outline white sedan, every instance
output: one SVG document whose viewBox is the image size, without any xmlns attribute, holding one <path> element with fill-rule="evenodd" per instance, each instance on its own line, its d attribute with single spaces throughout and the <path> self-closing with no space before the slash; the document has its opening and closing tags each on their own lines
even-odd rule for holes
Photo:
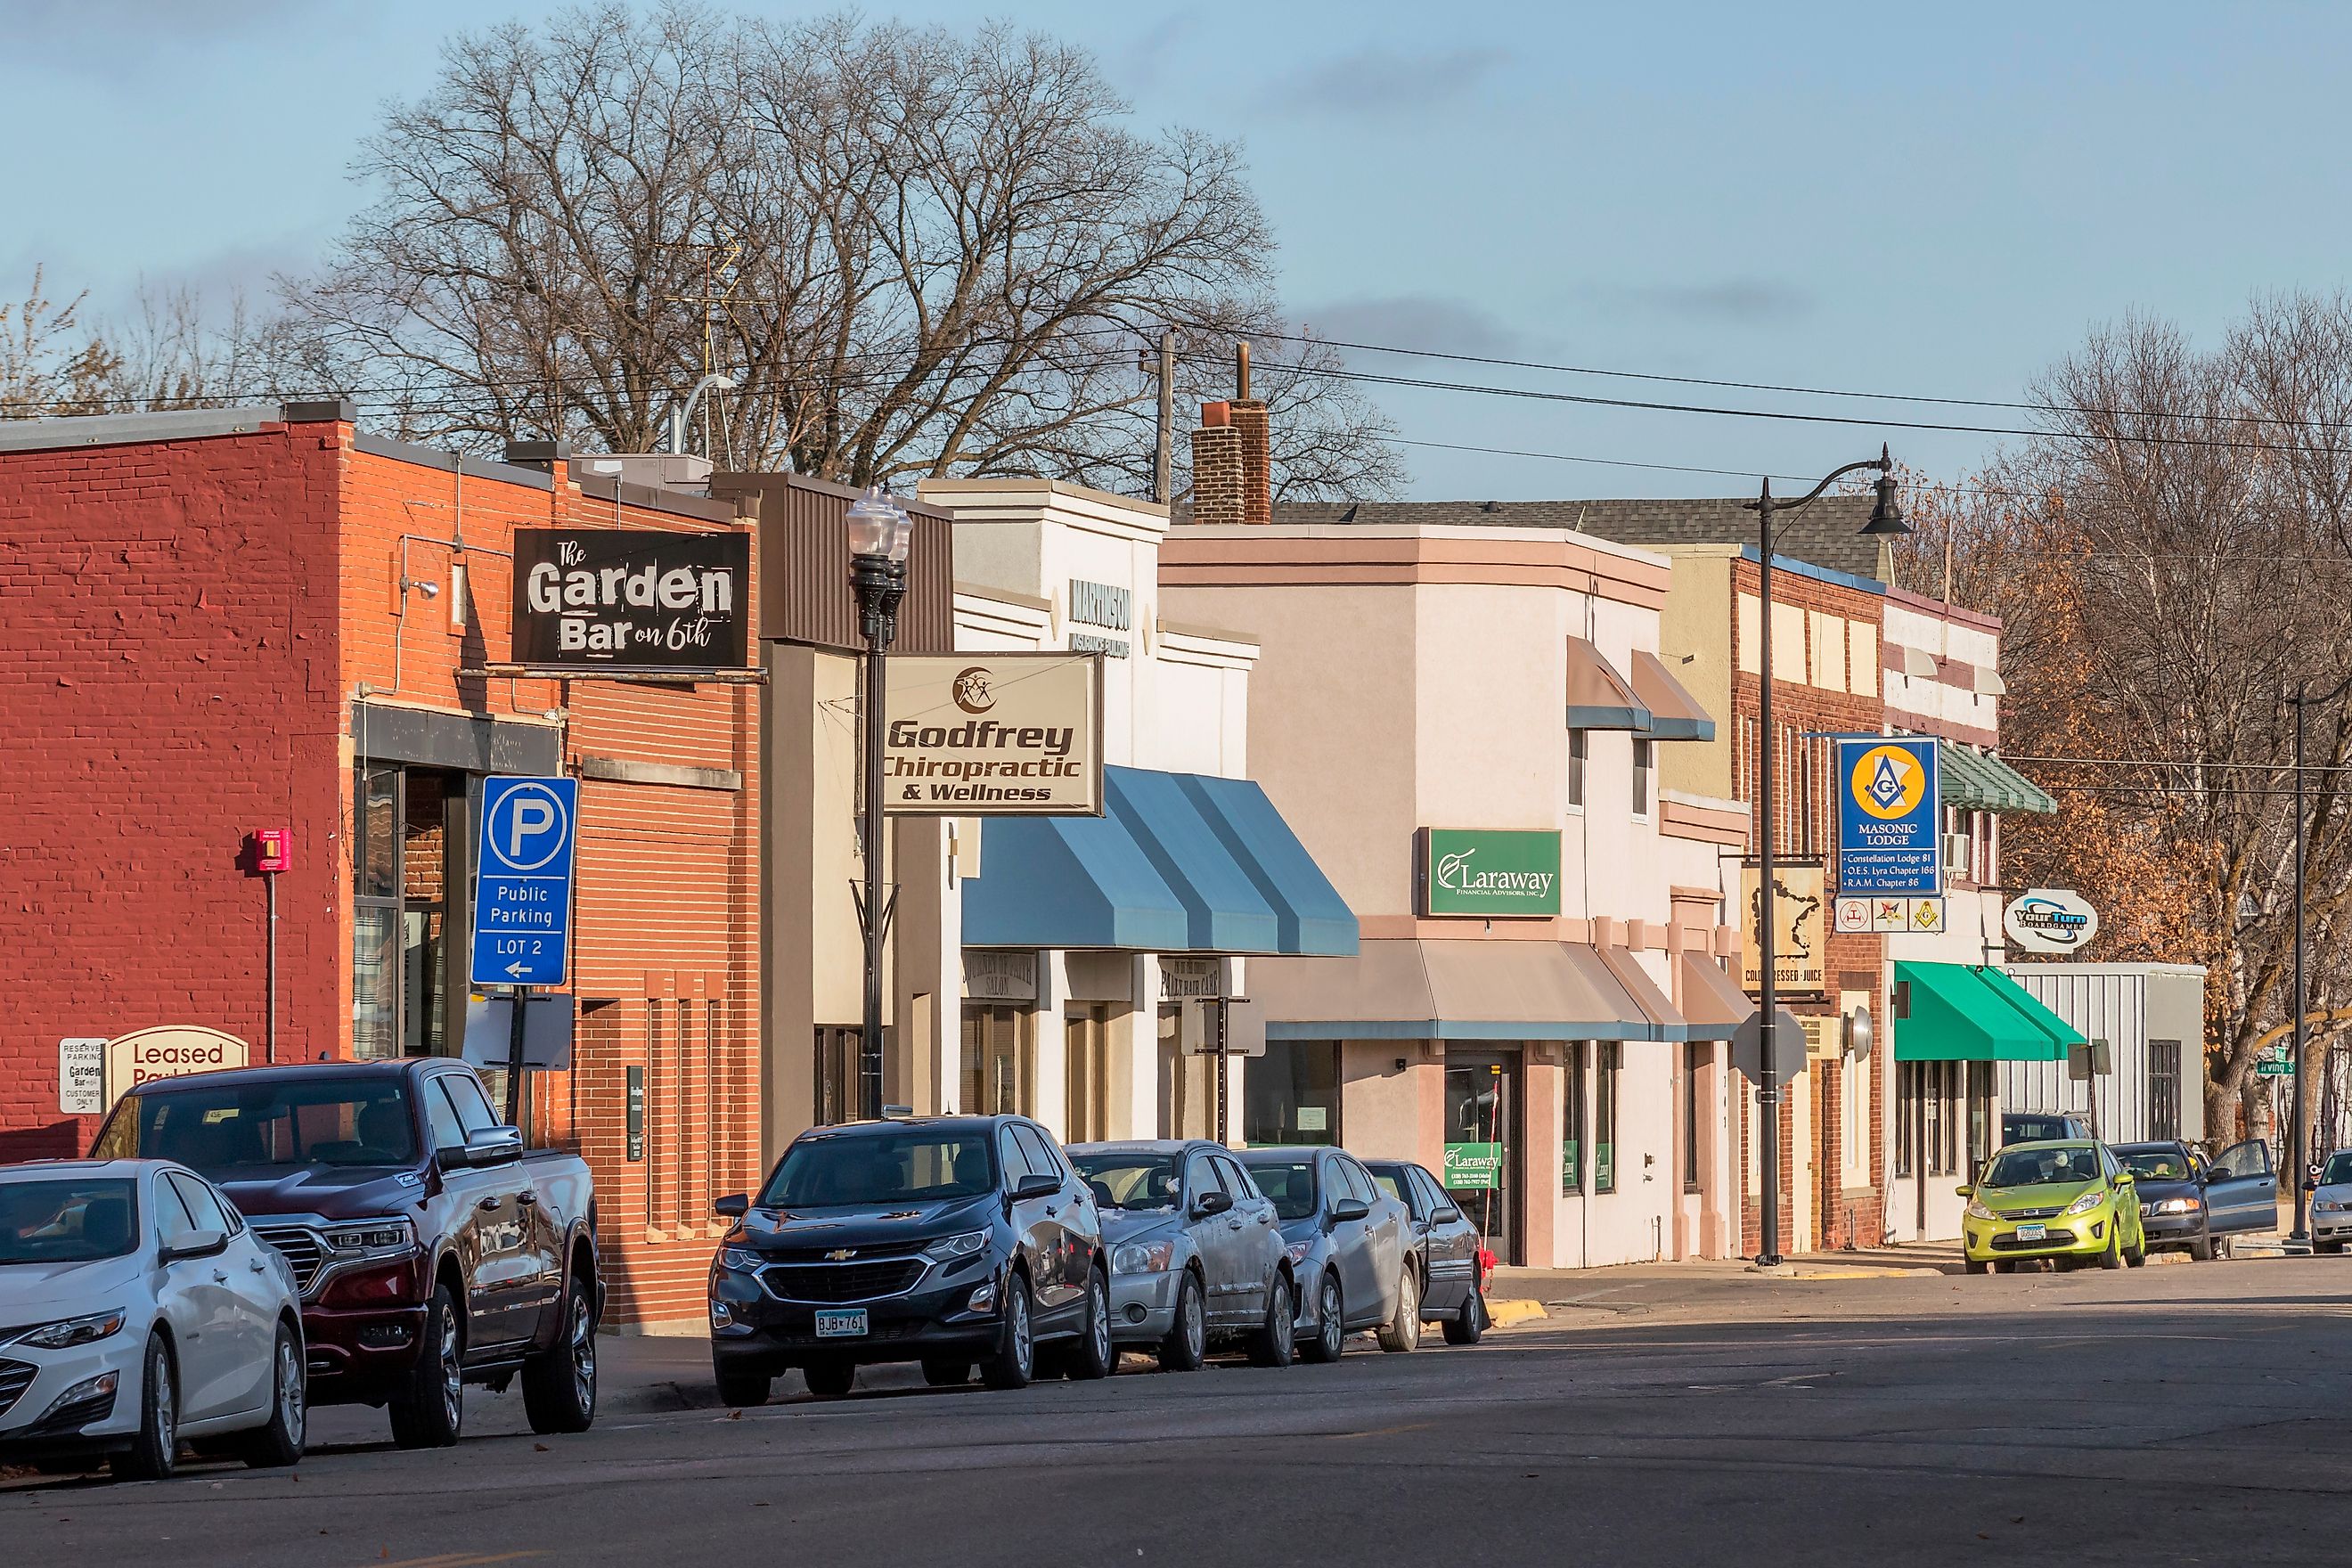
<svg viewBox="0 0 2352 1568">
<path fill-rule="evenodd" d="M 302 1455 L 307 1423 L 299 1295 L 288 1265 L 200 1175 L 169 1161 L 47 1162 L 0 1169 L 0 1461 L 62 1462 L 107 1454 L 118 1477 L 157 1479 L 172 1475 L 183 1443 L 238 1457 L 256 1467 L 293 1465 Z"/>
</svg>

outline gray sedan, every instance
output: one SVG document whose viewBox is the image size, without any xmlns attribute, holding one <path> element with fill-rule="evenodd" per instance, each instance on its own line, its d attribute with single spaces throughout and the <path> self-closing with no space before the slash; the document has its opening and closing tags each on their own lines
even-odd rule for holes
<svg viewBox="0 0 2352 1568">
<path fill-rule="evenodd" d="M 1413 1250 L 1410 1214 L 1403 1203 L 1380 1190 L 1366 1169 L 1344 1151 L 1328 1147 L 1251 1148 L 1239 1156 L 1254 1180 L 1274 1201 L 1288 1258 L 1300 1285 L 1299 1353 L 1309 1362 L 1337 1362 L 1349 1332 L 1376 1330 L 1383 1350 L 1412 1351 L 1419 1342 L 1419 1260 Z"/>
<path fill-rule="evenodd" d="M 1275 1209 L 1231 1153 L 1218 1144 L 1197 1140 L 1082 1144 L 1066 1150 L 1073 1165 L 1095 1194 L 1111 1261 L 1111 1321 L 1114 1343 L 1150 1348 L 1165 1370 L 1188 1371 L 1199 1368 L 1213 1340 L 1244 1339 L 1258 1364 L 1285 1365 L 1292 1359 L 1293 1278 Z"/>
</svg>

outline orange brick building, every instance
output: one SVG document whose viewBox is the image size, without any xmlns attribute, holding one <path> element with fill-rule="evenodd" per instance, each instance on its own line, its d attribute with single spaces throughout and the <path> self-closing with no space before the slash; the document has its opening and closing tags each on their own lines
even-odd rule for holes
<svg viewBox="0 0 2352 1568">
<path fill-rule="evenodd" d="M 0 762 L 14 824 L 0 847 L 1 970 L 12 1005 L 0 1018 L 0 1160 L 78 1153 L 95 1121 L 64 1108 L 59 1043 L 180 1024 L 219 1029 L 247 1043 L 252 1060 L 457 1051 L 464 1032 L 473 824 L 485 775 L 565 773 L 582 781 L 572 981 L 578 1016 L 572 1071 L 531 1075 L 532 1142 L 574 1145 L 594 1167 L 615 1322 L 698 1320 L 712 1237 L 709 1198 L 752 1183 L 760 1165 L 760 692 L 750 684 L 507 677 L 514 531 L 536 526 L 751 532 L 757 500 L 714 501 L 586 470 L 557 445 L 513 448 L 502 464 L 390 441 L 355 431 L 350 405 L 319 404 L 0 426 Z M 279 876 L 276 1038 L 269 1039 L 265 889 L 252 868 L 250 834 L 289 829 L 292 866 Z M 757 617 L 757 587 L 746 584 L 737 614 Z M 642 1126 L 627 1126 L 633 1088 L 642 1092 Z"/>
</svg>

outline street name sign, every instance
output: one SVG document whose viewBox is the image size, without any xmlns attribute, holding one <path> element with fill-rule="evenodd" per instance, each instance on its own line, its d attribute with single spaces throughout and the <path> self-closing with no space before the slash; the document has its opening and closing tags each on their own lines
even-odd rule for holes
<svg viewBox="0 0 2352 1568">
<path fill-rule="evenodd" d="M 579 784 L 573 778 L 491 777 L 484 780 L 484 802 L 478 839 L 471 984 L 546 986 L 562 984 L 566 975 Z"/>
<path fill-rule="evenodd" d="M 1839 737 L 1837 891 L 1843 894 L 1934 897 L 1943 893 L 1938 831 L 1941 819 L 1937 742 L 1929 737 Z"/>
</svg>

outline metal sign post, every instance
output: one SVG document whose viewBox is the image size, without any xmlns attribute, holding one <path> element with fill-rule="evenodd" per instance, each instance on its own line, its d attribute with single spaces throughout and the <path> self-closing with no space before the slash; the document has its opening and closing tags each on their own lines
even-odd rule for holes
<svg viewBox="0 0 2352 1568">
<path fill-rule="evenodd" d="M 578 781 L 570 778 L 493 777 L 485 780 L 477 867 L 471 984 L 508 984 L 514 999 L 508 1055 L 506 1121 L 520 1126 L 522 1080 L 526 1067 L 526 1000 L 530 987 L 561 985 L 567 973 L 578 793 Z"/>
</svg>

